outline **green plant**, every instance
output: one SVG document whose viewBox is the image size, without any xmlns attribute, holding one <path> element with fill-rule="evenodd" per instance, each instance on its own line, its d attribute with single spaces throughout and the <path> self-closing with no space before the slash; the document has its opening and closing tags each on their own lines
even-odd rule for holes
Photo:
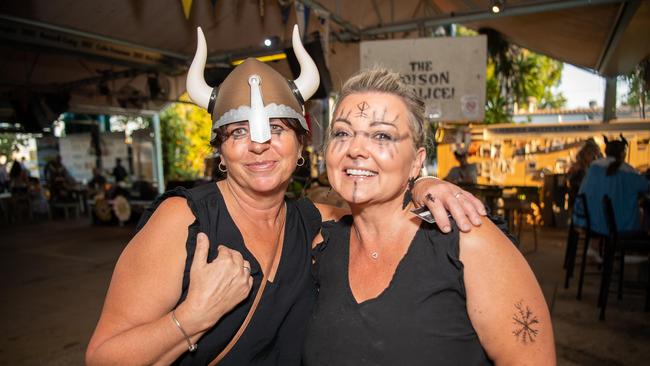
<svg viewBox="0 0 650 366">
<path fill-rule="evenodd" d="M 210 115 L 203 109 L 192 104 L 180 102 L 172 104 L 161 113 L 161 130 L 163 150 L 163 168 L 166 180 L 191 180 L 199 178 L 203 174 L 205 158 L 212 152 L 209 142 L 212 123 Z M 182 96 L 181 101 L 188 101 L 187 96 Z"/>
</svg>

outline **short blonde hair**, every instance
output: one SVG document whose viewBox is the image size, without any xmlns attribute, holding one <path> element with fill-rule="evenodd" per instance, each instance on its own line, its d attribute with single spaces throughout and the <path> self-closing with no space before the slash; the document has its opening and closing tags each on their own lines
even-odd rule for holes
<svg viewBox="0 0 650 366">
<path fill-rule="evenodd" d="M 409 113 L 409 125 L 412 139 L 416 149 L 424 146 L 426 138 L 426 131 L 424 117 L 425 108 L 424 103 L 414 92 L 411 88 L 402 81 L 399 73 L 393 72 L 381 67 L 373 67 L 373 68 L 362 70 L 348 79 L 344 84 L 335 103 L 334 115 L 340 104 L 347 96 L 358 93 L 373 92 L 390 94 L 399 97 L 405 104 Z"/>
</svg>

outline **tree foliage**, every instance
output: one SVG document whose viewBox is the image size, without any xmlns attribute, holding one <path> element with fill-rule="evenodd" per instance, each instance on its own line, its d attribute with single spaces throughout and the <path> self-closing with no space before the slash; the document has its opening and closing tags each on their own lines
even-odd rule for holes
<svg viewBox="0 0 650 366">
<path fill-rule="evenodd" d="M 210 115 L 204 109 L 183 101 L 189 102 L 189 98 L 185 94 L 179 103 L 174 103 L 165 109 L 161 115 L 161 130 L 163 149 L 163 168 L 166 180 L 191 180 L 199 178 L 203 173 L 206 159 L 212 152 L 209 142 L 212 124 Z"/>
<path fill-rule="evenodd" d="M 491 29 L 483 29 L 478 32 L 462 27 L 458 27 L 458 36 L 472 36 L 480 33 L 486 35 L 488 40 L 488 55 L 486 77 L 486 98 L 485 123 L 499 123 L 511 121 L 515 106 L 522 108 L 528 108 L 530 102 L 534 100 L 537 108 L 562 108 L 566 103 L 566 98 L 560 93 L 554 93 L 552 88 L 560 84 L 563 63 L 545 56 L 540 55 L 510 43 L 502 37 L 500 33 Z"/>
<path fill-rule="evenodd" d="M 639 111 L 639 118 L 646 118 L 646 109 L 647 103 L 650 99 L 650 59 L 647 59 L 639 64 L 632 72 L 621 76 L 621 78 L 627 82 L 628 90 L 624 98 L 623 104 L 627 105 Z"/>
<path fill-rule="evenodd" d="M 8 159 L 12 158 L 13 153 L 18 151 L 20 146 L 25 146 L 27 142 L 25 137 L 18 135 L 14 133 L 0 133 L 0 155 L 5 155 Z"/>
</svg>

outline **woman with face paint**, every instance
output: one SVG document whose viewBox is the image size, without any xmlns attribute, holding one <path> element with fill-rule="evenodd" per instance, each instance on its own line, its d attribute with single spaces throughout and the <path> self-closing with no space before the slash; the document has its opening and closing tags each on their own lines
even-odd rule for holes
<svg viewBox="0 0 650 366">
<path fill-rule="evenodd" d="M 331 218 L 334 208 L 317 206 L 306 200 L 286 201 L 284 197 L 292 172 L 305 161 L 300 154 L 309 134 L 301 106 L 316 90 L 319 82 L 316 66 L 300 43 L 297 27 L 293 34 L 294 49 L 302 69 L 299 79 L 289 82 L 269 66 L 254 59 L 248 59 L 236 68 L 217 89 L 210 88 L 203 79 L 207 49 L 200 29 L 197 53 L 188 73 L 188 91 L 192 99 L 211 113 L 214 121 L 212 144 L 221 154 L 220 170 L 228 174 L 225 180 L 188 190 L 178 189 L 165 193 L 143 217 L 137 234 L 129 243 L 118 260 L 99 321 L 85 355 L 88 365 L 168 364 L 191 365 L 219 364 L 224 365 L 299 365 L 305 329 L 316 296 L 311 269 L 311 244 L 321 227 L 321 217 Z M 421 183 L 422 196 L 429 193 L 445 197 L 453 214 L 469 226 L 468 216 L 481 223 L 476 206 L 462 206 L 452 200 L 456 187 L 447 183 L 428 180 Z M 436 215 L 443 224 L 448 219 L 445 211 Z"/>
<path fill-rule="evenodd" d="M 468 233 L 459 232 L 456 224 L 448 235 L 411 213 L 414 204 L 403 199 L 408 195 L 410 181 L 418 175 L 425 157 L 423 116 L 425 106 L 400 79 L 399 75 L 382 69 L 373 69 L 354 76 L 344 85 L 335 108 L 326 151 L 326 164 L 331 185 L 349 204 L 352 214 L 323 224 L 321 243 L 315 249 L 315 268 L 319 290 L 317 302 L 309 327 L 303 355 L 304 365 L 475 365 L 506 364 L 555 365 L 552 323 L 541 290 L 526 261 L 508 238 L 488 219 Z M 445 211 L 434 192 L 426 197 L 434 211 Z M 467 193 L 458 190 L 454 198 L 462 202 L 467 200 Z"/>
</svg>

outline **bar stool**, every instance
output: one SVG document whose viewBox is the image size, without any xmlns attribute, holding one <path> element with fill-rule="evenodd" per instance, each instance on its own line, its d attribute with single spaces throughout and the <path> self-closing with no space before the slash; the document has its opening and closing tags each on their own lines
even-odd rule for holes
<svg viewBox="0 0 650 366">
<path fill-rule="evenodd" d="M 576 227 L 574 221 L 574 215 L 585 220 L 587 228 L 591 222 L 589 222 L 588 211 L 585 216 L 586 199 L 584 194 L 581 194 L 576 197 L 574 205 L 571 209 L 570 221 L 568 233 L 563 267 L 565 270 L 565 275 L 564 288 L 568 290 L 570 280 L 573 276 L 575 267 L 575 261 L 577 254 L 581 231 L 585 233 L 585 242 L 588 243 L 589 238 L 589 230 L 580 230 L 580 228 Z M 576 205 L 579 209 L 575 210 Z"/>
<path fill-rule="evenodd" d="M 586 195 L 583 193 L 578 195 L 576 201 L 580 200 L 583 208 L 582 216 L 585 220 L 585 227 L 582 229 L 585 235 L 582 255 L 581 258 L 579 278 L 577 293 L 576 299 L 581 301 L 584 282 L 585 272 L 587 261 L 587 255 L 592 237 L 594 238 L 600 239 L 602 247 L 603 236 L 595 231 L 592 231 L 590 217 Z M 599 274 L 597 273 L 589 273 L 592 274 Z M 579 212 L 577 216 L 580 216 Z"/>
<path fill-rule="evenodd" d="M 622 297 L 622 292 L 624 269 L 624 258 L 626 252 L 634 252 L 646 254 L 650 261 L 650 234 L 643 232 L 619 232 L 615 219 L 615 215 L 611 199 L 606 194 L 603 199 L 604 212 L 609 231 L 609 234 L 605 241 L 605 251 L 598 306 L 601 308 L 599 319 L 604 321 L 607 304 L 611 279 L 616 253 L 620 252 L 620 269 L 618 295 L 620 300 Z M 646 286 L 646 295 L 644 311 L 650 311 L 650 277 Z"/>
</svg>

